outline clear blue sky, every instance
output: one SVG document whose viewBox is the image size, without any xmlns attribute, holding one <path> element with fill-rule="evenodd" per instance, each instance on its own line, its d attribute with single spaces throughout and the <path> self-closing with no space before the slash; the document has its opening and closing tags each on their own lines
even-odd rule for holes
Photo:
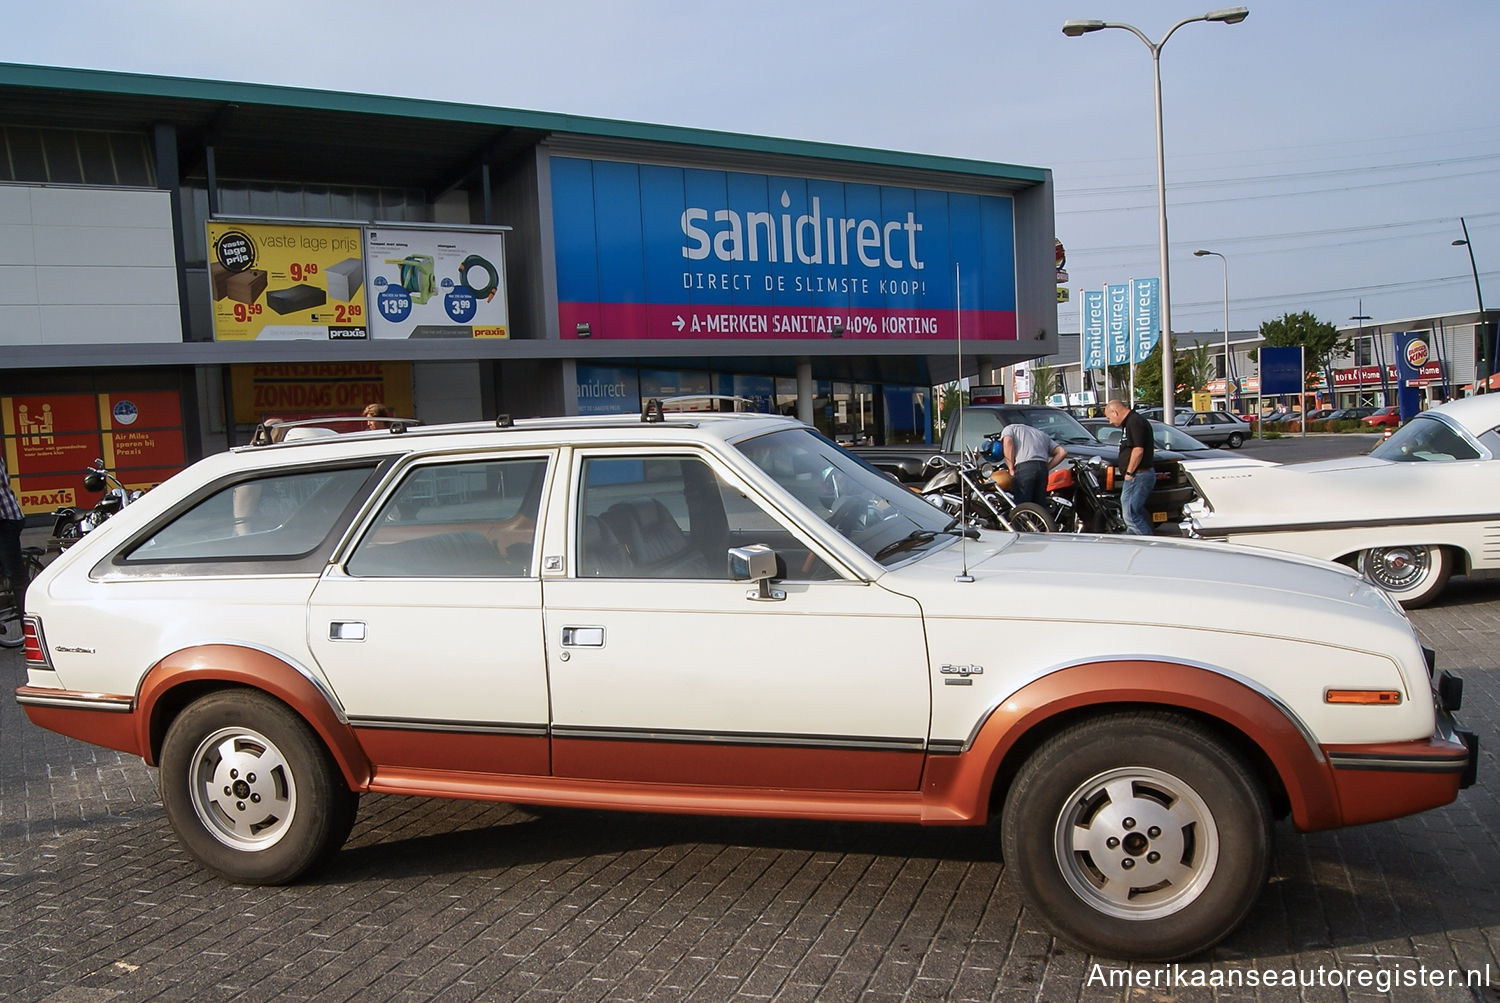
<svg viewBox="0 0 1500 1003">
<path fill-rule="evenodd" d="M 1059 28 L 1069 16 L 1129 22 L 1156 40 L 1177 20 L 1213 9 L 1182 0 L 1064 0 L 1059 4 L 964 0 L 923 4 L 885 0 L 760 0 L 747 4 L 678 0 L 413 5 L 409 0 L 266 0 L 237 7 L 191 0 L 75 1 L 63 7 L 12 4 L 0 40 L 0 61 L 269 83 L 591 115 L 1046 167 L 1055 172 L 1058 220 L 1074 288 L 1157 273 L 1154 134 L 1150 53 L 1136 37 L 1116 29 L 1069 40 Z M 1492 306 L 1500 306 L 1500 8 L 1494 0 L 1443 0 L 1425 5 L 1389 0 L 1249 0 L 1250 17 L 1240 25 L 1190 24 L 1174 34 L 1162 54 L 1174 325 L 1179 330 L 1221 330 L 1223 294 L 1219 259 L 1192 257 L 1194 247 L 1228 255 L 1232 328 L 1247 330 L 1282 312 L 1308 310 L 1340 326 L 1360 308 L 1380 322 L 1475 307 L 1475 290 L 1465 249 L 1451 246 L 1465 215 Z M 1060 330 L 1077 331 L 1076 308 L 1059 306 Z"/>
</svg>

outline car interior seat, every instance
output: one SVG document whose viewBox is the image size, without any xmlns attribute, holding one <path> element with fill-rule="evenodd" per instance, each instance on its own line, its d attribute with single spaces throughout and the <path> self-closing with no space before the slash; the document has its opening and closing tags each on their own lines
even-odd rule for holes
<svg viewBox="0 0 1500 1003">
<path fill-rule="evenodd" d="M 704 556 L 694 548 L 691 539 L 682 529 L 665 505 L 657 499 L 647 497 L 618 502 L 604 512 L 600 520 L 624 548 L 635 574 L 644 577 L 671 577 L 704 578 L 711 577 L 709 566 Z"/>
</svg>

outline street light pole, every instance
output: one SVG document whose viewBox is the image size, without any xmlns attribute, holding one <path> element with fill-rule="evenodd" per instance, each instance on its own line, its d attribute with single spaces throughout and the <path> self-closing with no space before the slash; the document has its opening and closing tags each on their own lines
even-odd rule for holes
<svg viewBox="0 0 1500 1003">
<path fill-rule="evenodd" d="M 1348 318 L 1359 323 L 1359 342 L 1360 348 L 1356 349 L 1354 362 L 1357 374 L 1357 390 L 1356 407 L 1364 407 L 1363 400 L 1363 369 L 1359 361 L 1359 352 L 1363 345 L 1363 335 L 1364 322 L 1372 319 L 1371 316 L 1362 314 L 1362 298 L 1359 302 L 1361 313 Z"/>
<path fill-rule="evenodd" d="M 1213 22 L 1236 24 L 1248 17 L 1248 8 L 1242 6 L 1217 10 L 1179 21 L 1169 29 L 1159 42 L 1153 43 L 1141 30 L 1130 24 L 1094 20 L 1072 19 L 1065 21 L 1062 30 L 1067 37 L 1074 37 L 1109 28 L 1128 30 L 1142 41 L 1152 53 L 1154 82 L 1159 244 L 1159 266 L 1161 283 L 1163 422 L 1173 424 L 1175 388 L 1168 251 L 1168 228 L 1165 182 L 1164 144 L 1160 64 L 1160 52 L 1175 31 L 1184 25 L 1195 22 Z"/>
<path fill-rule="evenodd" d="M 1225 410 L 1235 410 L 1231 390 L 1231 362 L 1229 312 L 1229 291 L 1227 265 L 1227 257 L 1221 253 L 1209 250 L 1198 249 L 1193 251 L 1195 257 L 1215 256 L 1220 258 L 1223 269 L 1224 307 L 1224 358 Z"/>
<path fill-rule="evenodd" d="M 1488 392 L 1488 384 L 1491 371 L 1489 349 L 1488 326 L 1474 254 L 1464 218 L 1459 217 L 1465 238 L 1452 241 L 1453 246 L 1463 246 L 1467 248 L 1476 290 L 1479 312 L 1479 319 L 1477 325 L 1479 351 L 1476 357 L 1476 375 L 1473 389 L 1476 394 Z"/>
</svg>

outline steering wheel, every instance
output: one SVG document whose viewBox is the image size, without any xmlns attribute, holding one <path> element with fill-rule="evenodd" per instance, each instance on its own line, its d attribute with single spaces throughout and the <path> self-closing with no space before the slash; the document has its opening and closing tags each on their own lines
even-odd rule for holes
<svg viewBox="0 0 1500 1003">
<path fill-rule="evenodd" d="M 845 497 L 834 509 L 828 520 L 831 527 L 847 536 L 879 524 L 885 518 L 876 509 L 872 499 L 860 496 Z"/>
</svg>

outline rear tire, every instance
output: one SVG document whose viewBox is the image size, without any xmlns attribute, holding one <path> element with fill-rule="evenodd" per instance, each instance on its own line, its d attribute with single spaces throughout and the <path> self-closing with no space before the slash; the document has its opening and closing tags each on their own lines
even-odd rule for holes
<svg viewBox="0 0 1500 1003">
<path fill-rule="evenodd" d="M 1226 445 L 1230 448 L 1236 449 L 1241 447 L 1244 441 L 1244 437 L 1241 433 L 1235 432 L 1229 435 L 1226 441 Z"/>
<path fill-rule="evenodd" d="M 1049 513 L 1044 507 L 1031 502 L 1025 502 L 1017 504 L 1006 516 L 1017 532 L 1046 533 L 1057 531 L 1057 527 Z"/>
<path fill-rule="evenodd" d="M 170 726 L 161 751 L 160 790 L 167 815 L 182 844 L 202 865 L 236 884 L 282 884 L 292 881 L 338 850 L 352 828 L 359 796 L 349 789 L 326 747 L 307 723 L 283 704 L 260 692 L 238 689 L 216 692 L 189 705 Z"/>
<path fill-rule="evenodd" d="M 1441 593 L 1452 571 L 1453 560 L 1451 552 L 1445 547 L 1416 545 L 1384 548 L 1374 548 L 1360 552 L 1355 566 L 1365 578 L 1384 589 L 1406 609 L 1414 609 L 1426 605 Z"/>
<path fill-rule="evenodd" d="M 1205 729 L 1167 712 L 1126 712 L 1091 719 L 1052 736 L 1029 757 L 1010 788 L 1001 819 L 1005 872 L 1017 881 L 1028 904 L 1063 938 L 1093 954 L 1140 961 L 1169 961 L 1202 952 L 1232 932 L 1250 910 L 1268 878 L 1271 855 L 1270 811 L 1265 791 L 1239 758 Z"/>
</svg>

